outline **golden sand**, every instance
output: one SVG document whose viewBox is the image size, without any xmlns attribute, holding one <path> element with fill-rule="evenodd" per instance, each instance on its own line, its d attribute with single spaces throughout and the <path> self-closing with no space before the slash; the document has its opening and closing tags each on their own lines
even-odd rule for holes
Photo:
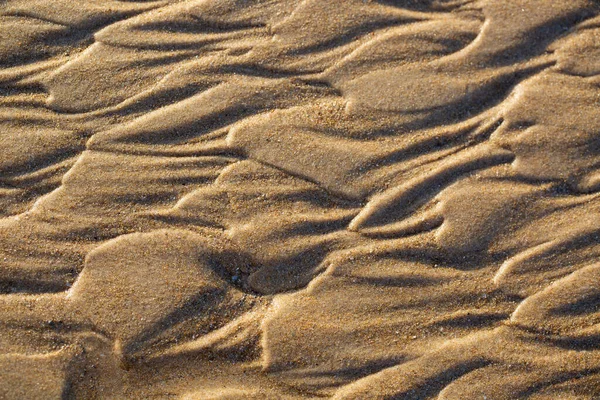
<svg viewBox="0 0 600 400">
<path fill-rule="evenodd" d="M 591 0 L 1 0 L 0 5 L 0 399 L 178 399 L 182 400 L 309 399 L 437 399 L 442 400 L 599 399 L 600 391 L 600 2 Z"/>
</svg>

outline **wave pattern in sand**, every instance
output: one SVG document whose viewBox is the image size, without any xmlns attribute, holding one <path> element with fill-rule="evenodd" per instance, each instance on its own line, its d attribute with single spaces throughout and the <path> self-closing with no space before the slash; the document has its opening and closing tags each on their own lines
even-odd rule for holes
<svg viewBox="0 0 600 400">
<path fill-rule="evenodd" d="M 589 0 L 377 0 L 187 0 L 129 1 L 3 0 L 0 9 L 0 398 L 357 399 L 593 399 L 600 395 L 600 196 L 600 2 Z"/>
</svg>

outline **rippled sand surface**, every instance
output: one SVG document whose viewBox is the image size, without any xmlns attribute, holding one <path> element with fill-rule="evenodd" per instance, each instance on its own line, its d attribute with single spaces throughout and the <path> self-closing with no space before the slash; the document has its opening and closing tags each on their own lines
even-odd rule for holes
<svg viewBox="0 0 600 400">
<path fill-rule="evenodd" d="M 1 0 L 0 5 L 0 399 L 178 399 L 182 400 L 287 399 L 599 399 L 600 387 L 600 2 L 591 0 Z"/>
</svg>

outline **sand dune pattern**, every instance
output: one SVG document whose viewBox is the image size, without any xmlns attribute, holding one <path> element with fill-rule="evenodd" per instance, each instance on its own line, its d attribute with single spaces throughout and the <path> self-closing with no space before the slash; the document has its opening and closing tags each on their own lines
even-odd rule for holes
<svg viewBox="0 0 600 400">
<path fill-rule="evenodd" d="M 0 392 L 1 399 L 306 399 L 591 399 L 600 398 L 600 1 L 587 0 L 139 0 L 4 0 L 0 4 Z"/>
</svg>

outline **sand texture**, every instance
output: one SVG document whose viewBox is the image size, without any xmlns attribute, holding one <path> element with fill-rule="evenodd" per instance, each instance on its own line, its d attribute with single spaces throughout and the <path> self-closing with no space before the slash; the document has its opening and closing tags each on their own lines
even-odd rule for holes
<svg viewBox="0 0 600 400">
<path fill-rule="evenodd" d="M 408 399 L 427 400 L 600 399 L 600 0 L 0 0 L 0 399 L 164 399 L 197 400 Z"/>
</svg>

